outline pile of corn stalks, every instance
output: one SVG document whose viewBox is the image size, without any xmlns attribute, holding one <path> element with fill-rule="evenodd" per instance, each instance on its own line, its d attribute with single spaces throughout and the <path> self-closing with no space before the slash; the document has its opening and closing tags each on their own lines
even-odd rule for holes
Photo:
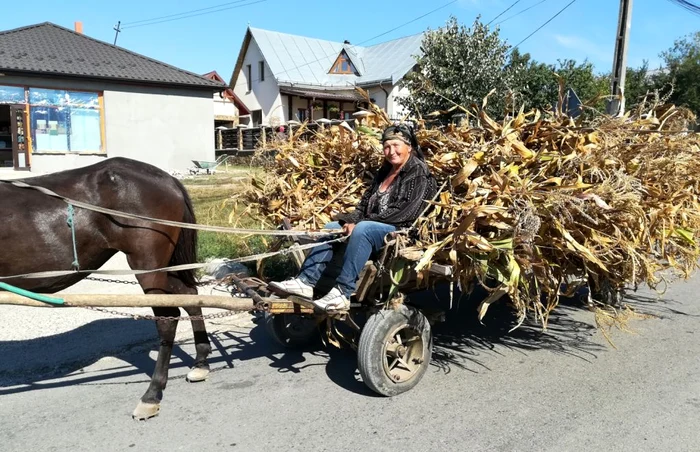
<svg viewBox="0 0 700 452">
<path fill-rule="evenodd" d="M 479 110 L 467 111 L 467 122 L 444 127 L 419 127 L 418 140 L 441 190 L 427 214 L 419 220 L 404 255 L 414 257 L 417 272 L 425 277 L 431 263 L 451 265 L 463 291 L 478 283 L 487 284 L 492 293 L 478 308 L 482 318 L 490 304 L 506 294 L 523 320 L 531 312 L 545 326 L 565 287 L 574 290 L 576 281 L 589 283 L 600 304 L 612 303 L 621 289 L 645 283 L 653 288 L 673 275 L 687 278 L 695 268 L 699 255 L 696 233 L 700 228 L 700 137 L 686 130 L 693 118 L 692 113 L 668 104 L 619 118 L 605 117 L 584 126 L 559 113 L 522 112 L 498 123 Z M 311 140 L 299 140 L 299 132 L 289 140 L 271 145 L 279 150 L 264 179 L 254 179 L 245 201 L 272 225 L 279 225 L 286 216 L 299 228 L 321 228 L 335 213 L 353 209 L 383 158 L 378 137 L 389 122 L 384 112 L 372 105 L 371 112 L 354 131 L 341 125 L 319 131 Z"/>
</svg>

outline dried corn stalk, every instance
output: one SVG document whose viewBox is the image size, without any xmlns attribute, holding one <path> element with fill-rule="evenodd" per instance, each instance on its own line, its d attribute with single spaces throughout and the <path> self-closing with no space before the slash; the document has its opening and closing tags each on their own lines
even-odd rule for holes
<svg viewBox="0 0 700 452">
<path fill-rule="evenodd" d="M 501 284 L 479 308 L 480 317 L 499 296 L 505 293 L 523 318 L 530 312 L 544 325 L 558 301 L 562 285 L 580 278 L 590 283 L 593 289 L 635 287 L 644 282 L 654 288 L 669 272 L 686 279 L 696 266 L 699 255 L 696 233 L 700 227 L 700 140 L 697 134 L 685 131 L 688 122 L 694 119 L 689 111 L 666 105 L 622 118 L 601 118 L 596 124 L 585 127 L 560 114 L 545 114 L 535 111 L 497 122 L 480 110 L 470 113 L 477 124 L 436 128 L 419 128 L 419 141 L 433 174 L 445 187 L 433 203 L 433 208 L 417 224 L 419 238 L 412 246 L 419 271 L 434 262 L 454 266 L 462 289 L 489 278 Z M 388 121 L 383 111 L 372 105 L 372 113 L 355 132 L 338 125 L 321 131 L 308 141 L 296 137 L 274 145 L 279 151 L 263 179 L 254 180 L 244 199 L 275 225 L 288 216 L 296 226 L 318 228 L 332 219 L 334 213 L 353 209 L 382 160 L 379 137 Z"/>
</svg>

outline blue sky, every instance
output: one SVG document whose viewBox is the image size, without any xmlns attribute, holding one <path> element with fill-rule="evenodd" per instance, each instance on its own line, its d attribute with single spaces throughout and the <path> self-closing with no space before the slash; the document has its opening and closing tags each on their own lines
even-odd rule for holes
<svg viewBox="0 0 700 452">
<path fill-rule="evenodd" d="M 392 29 L 450 2 L 450 0 L 386 0 L 342 2 L 335 0 L 238 0 L 237 4 L 229 0 L 123 0 L 115 2 L 88 0 L 34 0 L 30 2 L 15 2 L 0 15 L 0 31 L 46 21 L 72 28 L 75 21 L 82 21 L 85 34 L 112 43 L 115 35 L 114 26 L 121 20 L 124 29 L 119 36 L 117 45 L 199 74 L 216 70 L 228 81 L 234 66 L 247 25 L 278 31 L 337 41 L 348 40 L 356 44 Z M 570 7 L 521 45 L 520 49 L 540 61 L 552 63 L 568 57 L 582 62 L 587 57 L 600 73 L 611 70 L 619 5 L 619 0 L 577 0 Z M 666 0 L 634 0 L 628 60 L 628 65 L 637 67 L 647 58 L 652 68 L 660 65 L 659 53 L 669 48 L 677 38 L 700 29 L 700 18 Z M 516 0 L 457 0 L 440 10 L 367 43 L 369 45 L 439 27 L 453 14 L 463 24 L 470 25 L 478 14 L 488 23 Z M 518 43 L 567 4 L 569 0 L 522 0 L 499 18 L 495 23 L 533 5 L 532 9 L 500 24 L 501 36 L 511 44 Z M 197 16 L 150 25 L 129 27 L 129 23 L 225 4 L 230 4 L 220 7 L 229 9 Z"/>
</svg>

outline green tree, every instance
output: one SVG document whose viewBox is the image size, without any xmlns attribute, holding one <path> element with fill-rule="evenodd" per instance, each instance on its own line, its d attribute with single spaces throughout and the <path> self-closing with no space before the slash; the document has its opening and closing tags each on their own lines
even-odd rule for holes
<svg viewBox="0 0 700 452">
<path fill-rule="evenodd" d="M 661 54 L 666 66 L 666 70 L 659 73 L 653 77 L 655 86 L 662 90 L 668 90 L 669 85 L 673 85 L 673 90 L 668 100 L 672 103 L 691 109 L 696 115 L 700 115 L 700 31 L 676 40 L 671 48 Z"/>
<path fill-rule="evenodd" d="M 418 58 L 417 65 L 418 70 L 411 72 L 404 80 L 404 86 L 410 90 L 410 97 L 399 101 L 415 114 L 424 114 L 453 106 L 450 101 L 466 107 L 475 103 L 480 105 L 483 99 L 494 88 L 497 94 L 489 99 L 487 111 L 495 116 L 503 116 L 506 94 L 511 87 L 515 77 L 508 65 L 509 59 L 508 54 L 510 46 L 500 39 L 498 29 L 492 31 L 476 17 L 471 29 L 459 24 L 455 18 L 451 17 L 444 27 L 429 31 L 425 34 L 422 44 L 422 56 Z"/>
<path fill-rule="evenodd" d="M 535 108 L 542 110 L 550 109 L 558 102 L 560 89 L 559 78 L 563 80 L 564 88 L 572 88 L 583 103 L 591 103 L 591 107 L 601 109 L 605 106 L 602 98 L 609 89 L 609 79 L 595 74 L 593 64 L 587 61 L 578 64 L 575 60 L 558 60 L 557 64 L 546 64 L 532 60 L 529 54 L 522 55 L 516 50 L 512 51 L 511 58 L 512 71 L 514 75 L 514 90 L 519 94 L 517 99 L 527 110 Z"/>
</svg>

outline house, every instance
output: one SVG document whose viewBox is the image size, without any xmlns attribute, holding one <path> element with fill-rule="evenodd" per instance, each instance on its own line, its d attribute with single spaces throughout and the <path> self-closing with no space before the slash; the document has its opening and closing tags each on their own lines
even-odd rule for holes
<svg viewBox="0 0 700 452">
<path fill-rule="evenodd" d="M 359 87 L 367 91 L 372 101 L 387 111 L 390 117 L 398 118 L 405 112 L 397 101 L 398 96 L 406 95 L 407 91 L 399 86 L 400 80 L 416 66 L 416 57 L 420 55 L 423 33 L 367 47 L 353 45 L 348 41 L 334 42 L 248 27 L 232 76 L 230 85 L 235 93 L 251 111 L 254 125 L 266 124 L 274 127 L 292 120 L 300 121 L 321 119 L 351 119 L 353 113 L 366 106 L 366 99 L 354 88 Z"/>
<path fill-rule="evenodd" d="M 214 93 L 213 97 L 214 101 L 214 127 L 225 127 L 229 128 L 234 127 L 242 123 L 247 123 L 250 118 L 250 112 L 246 107 L 229 87 L 223 91 Z M 220 83 L 225 84 L 224 80 L 215 70 L 202 76 L 206 78 Z"/>
<path fill-rule="evenodd" d="M 73 30 L 46 22 L 21 28 L 0 32 L 0 148 L 0 164 L 21 170 L 45 173 L 91 164 L 109 157 L 121 156 L 141 160 L 167 170 L 183 170 L 192 165 L 191 160 L 214 160 L 214 137 L 211 120 L 214 113 L 212 94 L 226 90 L 224 84 L 84 35 L 79 21 Z"/>
</svg>

